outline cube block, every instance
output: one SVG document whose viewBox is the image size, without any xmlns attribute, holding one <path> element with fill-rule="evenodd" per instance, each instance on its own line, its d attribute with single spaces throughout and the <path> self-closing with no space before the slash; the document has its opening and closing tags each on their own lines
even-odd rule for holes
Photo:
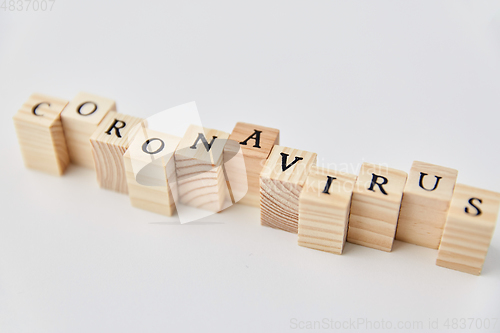
<svg viewBox="0 0 500 333">
<path fill-rule="evenodd" d="M 90 138 L 91 147 L 98 184 L 102 188 L 109 189 L 118 192 L 127 194 L 128 192 L 125 168 L 123 156 L 133 139 L 134 132 L 140 128 L 139 124 L 143 121 L 141 118 L 131 116 L 117 113 L 113 111 L 106 115 Z"/>
<path fill-rule="evenodd" d="M 181 138 L 149 129 L 145 126 L 141 126 L 141 128 L 136 132 L 130 145 L 124 155 L 124 159 L 128 191 L 132 206 L 150 211 L 167 216 L 171 216 L 175 211 L 175 199 L 172 193 L 172 187 L 175 194 L 176 177 L 174 153 L 179 143 Z"/>
<path fill-rule="evenodd" d="M 55 175 L 62 175 L 69 163 L 69 159 L 67 147 L 62 127 L 60 116 L 68 101 L 53 97 L 35 93 L 31 95 L 18 111 L 13 118 L 24 162 L 26 167 Z"/>
<path fill-rule="evenodd" d="M 410 243 L 435 249 L 437 249 L 439 245 L 456 181 L 458 173 L 458 171 L 453 169 L 427 163 L 416 161 L 412 165 L 404 191 L 396 235 L 396 239 Z"/>
<path fill-rule="evenodd" d="M 266 160 L 274 146 L 279 144 L 279 130 L 262 126 L 238 122 L 230 135 L 228 144 L 226 144 L 224 152 L 225 159 L 231 159 L 240 148 L 243 153 L 245 165 L 245 169 L 238 168 L 239 163 L 228 164 L 226 171 L 230 174 L 235 176 L 235 181 L 231 181 L 231 190 L 237 192 L 248 188 L 247 193 L 239 203 L 257 207 L 260 207 L 260 190 L 259 177 Z"/>
<path fill-rule="evenodd" d="M 317 154 L 311 152 L 275 145 L 260 175 L 260 192 L 261 224 L 267 226 L 283 230 L 294 233 L 298 233 L 299 197 L 310 169 L 312 165 L 316 164 Z"/>
<path fill-rule="evenodd" d="M 347 235 L 349 214 L 353 189 L 357 176 L 323 168 L 312 166 L 300 195 L 299 202 L 298 245 L 337 254 L 342 254 Z"/>
<path fill-rule="evenodd" d="M 226 181 L 224 176 L 223 167 L 223 152 L 229 134 L 218 130 L 200 127 L 201 126 L 191 125 L 181 140 L 175 153 L 175 161 L 177 177 L 177 186 L 180 203 L 202 209 L 218 212 L 224 208 L 225 202 L 228 198 Z"/>
<path fill-rule="evenodd" d="M 436 264 L 440 266 L 476 275 L 481 273 L 488 249 L 493 236 L 500 206 L 500 193 L 484 190 L 461 184 L 456 184 L 449 210 L 438 252 Z"/>
<path fill-rule="evenodd" d="M 92 154 L 92 151 L 89 139 L 96 130 L 101 122 L 110 111 L 116 111 L 116 106 L 113 100 L 87 93 L 81 92 L 66 106 L 61 116 L 64 132 L 66 139 L 71 162 L 78 165 L 93 169 L 95 166 Z"/>
<path fill-rule="evenodd" d="M 391 251 L 394 240 L 402 197 L 403 191 L 407 177 L 406 172 L 368 163 L 363 163 L 353 192 L 348 230 L 347 241 L 353 243 L 385 251 Z"/>
</svg>

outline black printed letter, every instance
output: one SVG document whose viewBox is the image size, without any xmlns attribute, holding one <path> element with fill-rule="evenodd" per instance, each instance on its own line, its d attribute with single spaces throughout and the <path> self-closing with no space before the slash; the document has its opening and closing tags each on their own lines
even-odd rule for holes
<svg viewBox="0 0 500 333">
<path fill-rule="evenodd" d="M 113 129 L 115 129 L 115 134 L 120 138 L 122 137 L 119 130 L 125 127 L 126 125 L 127 124 L 123 121 L 116 119 L 115 118 L 114 122 L 105 133 L 109 135 L 111 135 L 112 128 Z M 122 126 L 118 126 L 119 123 Z"/>
<path fill-rule="evenodd" d="M 434 187 L 431 189 L 426 189 L 423 184 L 423 181 L 424 177 L 428 175 L 428 174 L 421 172 L 420 171 L 420 175 L 419 186 L 423 189 L 427 191 L 434 191 L 437 187 L 439 183 L 439 182 L 442 177 L 438 176 L 435 176 L 436 180 Z"/>
<path fill-rule="evenodd" d="M 250 136 L 245 140 L 239 143 L 242 145 L 247 145 L 247 143 L 250 139 L 254 139 L 255 141 L 255 143 L 253 147 L 257 148 L 261 148 L 260 145 L 260 134 L 263 132 L 255 129 L 253 134 Z"/>
<path fill-rule="evenodd" d="M 292 162 L 288 165 L 286 164 L 287 160 L 287 157 L 290 155 L 282 152 L 281 152 L 282 160 L 282 170 L 283 172 L 290 168 L 292 166 L 300 160 L 303 160 L 303 157 L 300 157 L 296 156 L 293 162 Z"/>
<path fill-rule="evenodd" d="M 198 148 L 197 147 L 197 143 L 201 140 L 207 152 L 211 149 L 212 145 L 217 137 L 218 136 L 213 136 L 213 137 L 210 143 L 208 143 L 203 133 L 199 133 L 197 138 L 193 145 L 189 148 L 194 149 Z"/>
<path fill-rule="evenodd" d="M 368 190 L 375 192 L 374 187 L 374 185 L 378 185 L 379 188 L 381 192 L 385 195 L 387 195 L 387 194 L 382 185 L 384 185 L 388 183 L 388 182 L 387 178 L 372 173 L 372 179 L 370 187 L 369 186 Z M 378 178 L 382 178 L 383 180 L 383 182 L 381 183 L 377 183 Z"/>
<path fill-rule="evenodd" d="M 470 198 L 468 201 L 470 205 L 476 209 L 476 213 L 475 216 L 481 215 L 482 213 L 482 211 L 472 202 L 475 200 L 476 200 L 480 203 L 482 203 L 482 200 L 478 198 Z M 465 207 L 465 211 L 467 214 L 471 214 L 468 207 Z"/>
</svg>

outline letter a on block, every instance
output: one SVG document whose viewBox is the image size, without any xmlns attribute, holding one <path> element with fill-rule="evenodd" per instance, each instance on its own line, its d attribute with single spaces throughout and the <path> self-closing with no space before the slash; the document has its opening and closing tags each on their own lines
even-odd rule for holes
<svg viewBox="0 0 500 333">
<path fill-rule="evenodd" d="M 102 121 L 95 132 L 92 135 L 90 139 L 95 166 L 98 185 L 103 188 L 126 194 L 128 193 L 127 182 L 123 155 L 128 148 L 134 136 L 135 132 L 141 127 L 136 125 L 142 123 L 142 119 L 114 112 L 110 112 Z"/>
<path fill-rule="evenodd" d="M 357 176 L 323 168 L 312 166 L 299 199 L 298 245 L 337 254 L 342 254 L 347 234 L 348 222 L 352 193 Z"/>
<path fill-rule="evenodd" d="M 306 180 L 307 176 L 312 165 L 316 163 L 317 157 L 315 153 L 275 145 L 260 175 L 260 184 L 261 224 L 294 233 L 298 233 L 299 207 L 299 197 Z"/>
<path fill-rule="evenodd" d="M 476 275 L 481 273 L 488 249 L 492 239 L 497 219 L 500 206 L 500 193 L 484 190 L 461 184 L 456 184 L 450 206 L 438 252 L 436 264 L 440 266 Z"/>
<path fill-rule="evenodd" d="M 68 101 L 53 97 L 37 94 L 32 94 L 13 118 L 24 162 L 26 167 L 57 175 L 63 174 L 69 162 L 67 147 L 61 123 L 60 115 Z"/>
<path fill-rule="evenodd" d="M 175 211 L 175 199 L 172 194 L 176 192 L 176 173 L 175 168 L 174 153 L 179 143 L 181 138 L 146 128 L 145 122 L 143 122 L 133 136 L 132 142 L 124 155 L 124 159 L 129 196 L 132 206 L 168 216 L 171 216 Z"/>
<path fill-rule="evenodd" d="M 349 242 L 389 252 L 392 250 L 403 192 L 407 176 L 405 172 L 385 167 L 367 163 L 363 163 L 353 193 L 351 206 L 347 241 Z"/>
<path fill-rule="evenodd" d="M 262 126 L 238 122 L 234 128 L 224 149 L 224 157 L 225 161 L 231 159 L 241 148 L 244 158 L 245 168 L 241 168 L 241 163 L 225 163 L 228 174 L 234 175 L 234 180 L 231 184 L 231 190 L 235 193 L 242 192 L 246 192 L 246 196 L 238 203 L 259 207 L 260 205 L 260 188 L 259 179 L 260 173 L 273 147 L 279 144 L 279 130 Z"/>
<path fill-rule="evenodd" d="M 439 245 L 456 181 L 459 171 L 452 169 L 418 161 L 414 161 L 405 187 L 397 230 L 396 239 L 410 243 L 435 249 L 437 249 Z"/>
</svg>

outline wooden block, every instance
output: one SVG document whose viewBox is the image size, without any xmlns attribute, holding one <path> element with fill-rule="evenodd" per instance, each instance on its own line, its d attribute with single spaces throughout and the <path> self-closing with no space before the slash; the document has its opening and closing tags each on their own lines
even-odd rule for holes
<svg viewBox="0 0 500 333">
<path fill-rule="evenodd" d="M 300 195 L 299 202 L 298 244 L 302 246 L 337 254 L 342 254 L 347 234 L 352 192 L 357 176 L 323 168 L 312 166 Z"/>
<path fill-rule="evenodd" d="M 68 101 L 57 98 L 35 93 L 31 95 L 14 116 L 13 118 L 24 162 L 26 167 L 57 175 L 63 174 L 69 162 L 67 147 L 62 127 L 60 116 Z"/>
<path fill-rule="evenodd" d="M 66 107 L 61 115 L 64 132 L 66 139 L 71 162 L 78 165 L 93 169 L 94 167 L 94 161 L 92 156 L 92 152 L 89 140 L 92 135 L 97 129 L 101 122 L 110 111 L 116 111 L 116 106 L 113 100 L 91 94 L 80 92 Z"/>
<path fill-rule="evenodd" d="M 260 175 L 260 189 L 261 223 L 262 225 L 284 230 L 289 232 L 298 233 L 298 222 L 299 196 L 307 177 L 310 167 L 316 163 L 317 157 L 316 153 L 309 152 L 281 146 L 275 145 Z"/>
<path fill-rule="evenodd" d="M 127 184 L 129 196 L 132 206 L 150 211 L 167 216 L 171 216 L 175 211 L 175 201 L 172 193 L 171 186 L 176 186 L 176 177 L 174 153 L 181 139 L 178 137 L 148 129 L 143 121 L 143 125 L 134 135 L 133 140 L 124 155 L 124 160 Z"/>
<path fill-rule="evenodd" d="M 439 245 L 456 181 L 458 173 L 457 170 L 452 169 L 418 161 L 414 161 L 404 190 L 397 230 L 396 239 L 410 243 L 435 249 L 437 249 Z"/>
<path fill-rule="evenodd" d="M 238 192 L 248 184 L 248 190 L 245 196 L 239 203 L 257 207 L 260 207 L 260 188 L 259 177 L 266 160 L 274 146 L 279 144 L 279 130 L 262 126 L 238 122 L 234 128 L 225 147 L 224 154 L 225 160 L 232 157 L 240 148 L 243 153 L 246 170 L 241 170 L 241 168 L 237 168 L 238 164 L 234 163 L 234 167 L 227 166 L 226 171 L 235 176 L 236 181 L 231 181 L 231 191 Z"/>
<path fill-rule="evenodd" d="M 438 252 L 436 264 L 440 266 L 476 275 L 481 273 L 488 249 L 493 236 L 500 206 L 500 193 L 497 193 L 461 184 L 456 184 L 453 195 Z"/>
<path fill-rule="evenodd" d="M 102 188 L 108 189 L 127 194 L 128 193 L 126 176 L 123 155 L 129 147 L 134 135 L 133 131 L 137 131 L 141 126 L 135 127 L 144 120 L 132 116 L 120 114 L 113 111 L 108 113 L 91 136 L 90 139 L 91 146 L 98 184 Z"/>
<path fill-rule="evenodd" d="M 229 134 L 224 132 L 212 129 L 191 125 L 181 140 L 175 153 L 175 160 L 177 176 L 177 186 L 180 203 L 207 210 L 218 212 L 223 209 L 227 191 L 225 178 L 223 172 L 223 151 Z"/>
<path fill-rule="evenodd" d="M 363 163 L 354 189 L 352 198 L 348 231 L 347 241 L 353 243 L 385 251 L 391 251 L 395 235 L 403 191 L 407 177 L 405 172 L 389 168 L 368 163 Z"/>
</svg>

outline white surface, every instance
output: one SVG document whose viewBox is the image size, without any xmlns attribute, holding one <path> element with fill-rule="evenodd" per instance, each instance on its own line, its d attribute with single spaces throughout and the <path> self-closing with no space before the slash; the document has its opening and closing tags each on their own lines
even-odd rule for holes
<svg viewBox="0 0 500 333">
<path fill-rule="evenodd" d="M 33 91 L 70 99 L 81 89 L 115 99 L 120 112 L 144 117 L 191 100 L 197 103 L 206 126 L 230 132 L 238 120 L 280 128 L 282 145 L 318 152 L 319 161 L 355 173 L 364 160 L 408 171 L 414 159 L 459 169 L 459 182 L 500 192 L 499 164 L 500 8 L 499 1 L 246 1 L 167 1 L 56 1 L 51 12 L 0 12 L 1 181 L 0 264 L 0 332 L 268 332 L 297 331 L 292 323 L 328 319 L 347 321 L 362 318 L 374 322 L 422 321 L 426 331 L 429 319 L 438 319 L 441 328 L 447 318 L 498 318 L 500 311 L 500 231 L 496 232 L 480 278 L 435 266 L 436 251 L 396 241 L 392 254 L 347 243 L 345 255 L 338 256 L 298 247 L 296 235 L 260 226 L 258 209 L 238 205 L 201 223 L 181 225 L 175 220 L 130 207 L 128 197 L 97 188 L 92 171 L 71 167 L 62 179 L 24 169 L 10 118 Z"/>
</svg>

